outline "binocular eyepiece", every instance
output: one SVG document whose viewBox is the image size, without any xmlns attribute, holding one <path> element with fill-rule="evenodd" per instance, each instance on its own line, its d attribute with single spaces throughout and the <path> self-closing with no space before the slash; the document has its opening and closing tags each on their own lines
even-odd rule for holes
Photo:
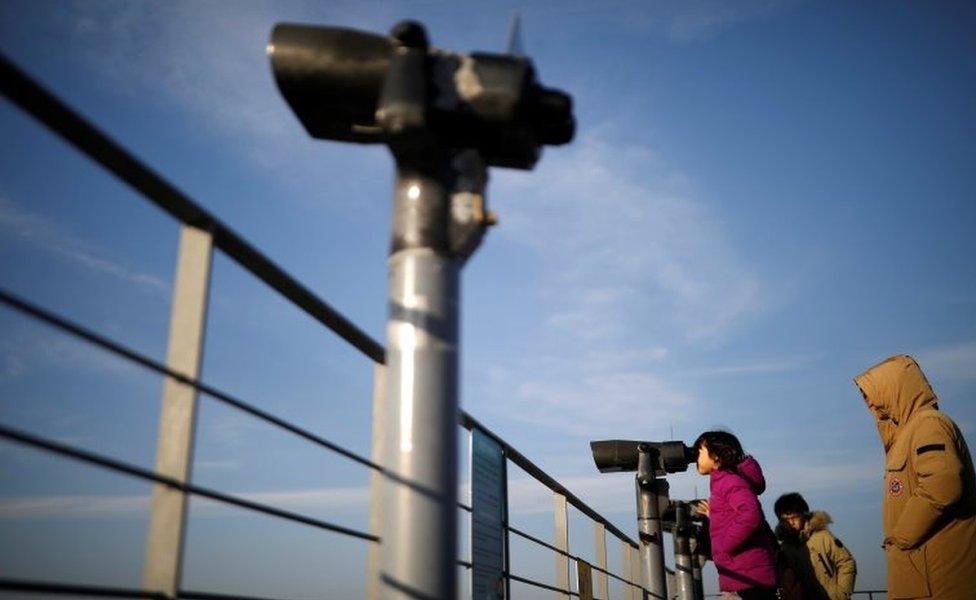
<svg viewBox="0 0 976 600">
<path fill-rule="evenodd" d="M 638 471 L 641 453 L 649 457 L 656 476 L 686 471 L 689 464 L 697 462 L 697 451 L 680 441 L 655 442 L 627 440 L 590 441 L 592 454 L 598 470 L 602 473 Z"/>
<path fill-rule="evenodd" d="M 531 62 L 525 57 L 485 53 L 457 54 L 428 47 L 426 32 L 419 23 L 406 21 L 395 26 L 388 37 L 340 27 L 281 24 L 275 25 L 268 48 L 274 75 L 280 91 L 311 137 L 362 143 L 385 143 L 402 140 L 404 132 L 420 130 L 454 148 L 478 148 L 487 165 L 529 169 L 538 161 L 541 146 L 566 144 L 572 139 L 575 128 L 570 95 L 539 85 Z"/>
</svg>

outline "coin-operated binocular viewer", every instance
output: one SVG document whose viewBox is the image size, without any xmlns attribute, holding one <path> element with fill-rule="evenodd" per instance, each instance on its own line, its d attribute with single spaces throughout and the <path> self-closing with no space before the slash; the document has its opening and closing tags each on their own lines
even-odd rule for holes
<svg viewBox="0 0 976 600">
<path fill-rule="evenodd" d="M 667 573 L 664 560 L 663 543 L 662 514 L 670 507 L 668 483 L 663 477 L 670 473 L 685 472 L 690 463 L 697 462 L 697 452 L 680 441 L 656 442 L 625 440 L 590 441 L 592 454 L 598 470 L 603 473 L 636 471 L 636 494 L 640 552 L 643 572 L 645 577 L 643 584 L 655 600 L 667 598 Z"/>
<path fill-rule="evenodd" d="M 708 519 L 698 508 L 700 500 L 672 500 L 661 516 L 664 530 L 672 534 L 674 545 L 675 567 L 675 584 L 670 597 L 680 600 L 704 600 L 702 568 L 710 555 L 709 524 Z"/>
<path fill-rule="evenodd" d="M 385 401 L 374 422 L 374 439 L 385 439 L 378 454 L 384 469 L 381 508 L 383 522 L 379 566 L 382 589 L 375 594 L 384 598 L 450 598 L 456 596 L 456 553 L 459 272 L 495 218 L 487 210 L 484 193 L 489 165 L 531 170 L 544 146 L 569 143 L 575 131 L 569 95 L 540 85 L 531 62 L 523 57 L 482 53 L 462 54 L 433 49 L 421 24 L 405 21 L 395 26 L 387 36 L 337 27 L 278 24 L 267 46 L 275 79 L 284 98 L 312 138 L 389 146 L 396 164 L 389 274 L 389 321 L 387 331 Z"/>
</svg>

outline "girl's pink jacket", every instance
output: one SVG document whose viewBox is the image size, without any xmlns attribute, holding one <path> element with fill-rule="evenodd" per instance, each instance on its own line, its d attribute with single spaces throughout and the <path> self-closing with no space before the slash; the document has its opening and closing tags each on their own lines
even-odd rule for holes
<svg viewBox="0 0 976 600">
<path fill-rule="evenodd" d="M 734 470 L 716 470 L 710 474 L 710 535 L 713 559 L 719 574 L 719 586 L 721 591 L 736 591 L 757 587 L 775 587 L 777 583 L 775 551 L 775 540 L 765 520 L 758 497 L 765 489 L 765 482 L 760 466 L 751 456 L 747 456 Z"/>
</svg>

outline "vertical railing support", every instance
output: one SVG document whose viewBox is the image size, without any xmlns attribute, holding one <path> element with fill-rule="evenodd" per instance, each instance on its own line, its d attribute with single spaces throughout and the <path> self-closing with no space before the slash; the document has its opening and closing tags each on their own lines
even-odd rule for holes
<svg viewBox="0 0 976 600">
<path fill-rule="evenodd" d="M 503 451 L 504 455 L 503 494 L 503 505 L 504 511 L 503 515 L 504 555 L 504 596 L 505 600 L 511 600 L 511 579 L 509 576 L 511 572 L 510 518 L 509 492 L 508 485 L 508 453 L 507 449 Z"/>
<path fill-rule="evenodd" d="M 635 593 L 635 577 L 633 571 L 633 563 L 631 557 L 632 547 L 627 541 L 621 540 L 621 556 L 622 578 L 628 583 L 625 587 L 624 594 L 625 598 L 629 600 L 637 600 Z"/>
<path fill-rule="evenodd" d="M 565 495 L 558 493 L 554 493 L 554 517 L 555 535 L 554 546 L 566 554 L 556 553 L 554 561 L 556 572 L 556 586 L 567 592 L 556 592 L 556 598 L 569 599 L 570 579 L 568 524 L 568 507 Z"/>
<path fill-rule="evenodd" d="M 635 586 L 633 592 L 635 600 L 644 600 L 644 591 L 646 588 L 642 580 L 641 574 L 641 558 L 638 550 L 631 547 L 630 555 L 631 559 L 631 570 L 634 576 L 634 582 Z"/>
<path fill-rule="evenodd" d="M 168 368 L 190 379 L 198 379 L 202 360 L 212 257 L 212 238 L 209 232 L 185 225 L 181 229 L 172 304 L 167 359 Z M 187 498 L 183 491 L 161 484 L 155 484 L 153 488 L 143 578 L 143 589 L 162 593 L 175 599 L 179 588 L 186 526 Z M 182 482 L 190 481 L 195 429 L 197 390 L 191 385 L 167 376 L 164 380 L 155 469 L 158 474 Z"/>
<path fill-rule="evenodd" d="M 606 528 L 603 523 L 598 522 L 594 522 L 594 546 L 596 565 L 601 570 L 597 570 L 595 577 L 595 595 L 603 600 L 608 600 L 609 594 L 608 578 L 606 573 L 607 567 Z"/>
</svg>

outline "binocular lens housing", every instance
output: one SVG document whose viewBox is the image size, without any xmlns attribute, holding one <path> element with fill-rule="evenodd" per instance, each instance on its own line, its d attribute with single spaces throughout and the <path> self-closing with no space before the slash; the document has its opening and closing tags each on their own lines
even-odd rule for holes
<svg viewBox="0 0 976 600">
<path fill-rule="evenodd" d="M 340 27 L 315 27 L 302 25 L 278 24 L 274 28 L 268 48 L 274 75 L 280 91 L 311 136 L 318 138 L 365 143 L 379 143 L 383 141 L 382 132 L 375 122 L 377 103 L 388 69 L 394 45 L 388 37 Z"/>
<path fill-rule="evenodd" d="M 279 24 L 273 30 L 268 49 L 274 75 L 280 91 L 309 134 L 315 138 L 362 143 L 385 143 L 400 134 L 398 118 L 383 118 L 407 108 L 413 124 L 428 129 L 435 137 L 456 148 L 477 148 L 488 165 L 528 169 L 538 160 L 541 146 L 568 144 L 576 131 L 570 95 L 538 84 L 531 61 L 522 57 L 487 53 L 457 54 L 428 48 L 421 25 L 415 24 L 416 34 L 403 39 L 338 27 Z M 418 36 L 424 41 L 409 47 L 403 45 Z"/>
<path fill-rule="evenodd" d="M 604 473 L 638 471 L 640 452 L 650 452 L 655 463 L 655 469 L 658 474 L 685 472 L 689 464 L 697 461 L 697 452 L 680 441 L 653 442 L 630 440 L 605 440 L 590 442 L 592 454 L 598 470 Z"/>
</svg>

